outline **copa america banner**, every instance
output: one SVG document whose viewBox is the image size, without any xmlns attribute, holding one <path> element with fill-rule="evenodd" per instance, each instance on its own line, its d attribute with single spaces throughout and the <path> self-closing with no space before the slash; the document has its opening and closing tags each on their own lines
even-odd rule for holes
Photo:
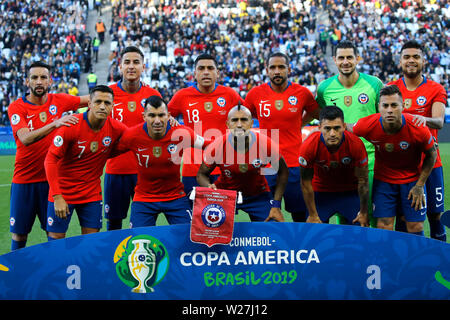
<svg viewBox="0 0 450 320">
<path fill-rule="evenodd" d="M 390 231 L 352 226 L 302 223 L 241 222 L 235 224 L 233 238 L 229 245 L 217 245 L 210 248 L 190 241 L 190 224 L 129 229 L 73 237 L 32 246 L 0 256 L 0 299 L 64 299 L 167 300 L 305 300 L 312 299 L 379 300 L 421 299 L 450 300 L 450 244 L 423 237 Z"/>
<path fill-rule="evenodd" d="M 237 192 L 233 190 L 225 190 L 221 189 L 215 190 L 203 187 L 197 187 L 191 192 L 195 193 L 191 226 L 191 241 L 204 244 L 210 247 L 216 244 L 229 244 L 232 238 L 237 197 Z"/>
</svg>

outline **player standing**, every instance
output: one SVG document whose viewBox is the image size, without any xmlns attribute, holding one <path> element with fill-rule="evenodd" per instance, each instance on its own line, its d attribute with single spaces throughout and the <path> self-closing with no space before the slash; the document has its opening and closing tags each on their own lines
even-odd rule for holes
<svg viewBox="0 0 450 320">
<path fill-rule="evenodd" d="M 194 63 L 194 76 L 196 81 L 195 85 L 177 91 L 168 104 L 168 109 L 171 115 L 175 118 L 182 114 L 185 125 L 193 130 L 196 134 L 201 136 L 208 140 L 212 140 L 226 133 L 226 123 L 229 110 L 234 106 L 244 101 L 234 89 L 218 84 L 217 81 L 219 74 L 215 58 L 209 54 L 203 53 L 198 56 Z M 189 149 L 184 152 L 183 157 L 182 180 L 186 194 L 190 193 L 193 187 L 198 185 L 197 183 L 196 176 L 202 160 L 202 150 L 198 149 Z M 215 179 L 219 173 L 218 169 L 212 173 Z"/>
<path fill-rule="evenodd" d="M 342 110 L 335 106 L 329 106 L 321 109 L 319 120 L 319 131 L 314 132 L 301 144 L 299 161 L 301 168 L 301 187 L 309 215 L 306 222 L 322 223 L 324 221 L 328 221 L 331 216 L 337 212 L 353 223 L 363 226 L 369 226 L 368 211 L 369 192 L 368 177 L 368 159 L 364 144 L 357 136 L 345 130 L 344 117 Z"/>
<path fill-rule="evenodd" d="M 127 130 L 121 138 L 118 149 L 121 151 L 132 150 L 138 162 L 138 170 L 136 190 L 131 207 L 130 223 L 132 227 L 154 226 L 159 213 L 163 212 L 170 224 L 185 223 L 191 223 L 191 205 L 184 191 L 184 187 L 180 179 L 181 151 L 189 147 L 203 148 L 204 139 L 193 132 L 190 128 L 181 125 L 173 127 L 168 123 L 169 115 L 165 102 L 158 96 L 154 95 L 146 99 L 144 106 L 144 122 Z"/>
<path fill-rule="evenodd" d="M 10 104 L 8 112 L 17 148 L 14 172 L 11 187 L 10 212 L 10 231 L 12 235 L 11 250 L 16 250 L 25 246 L 37 214 L 41 224 L 41 228 L 45 231 L 47 212 L 47 200 L 49 188 L 44 167 L 44 161 L 48 148 L 51 143 L 55 129 L 61 126 L 68 126 L 77 123 L 77 118 L 69 114 L 88 104 L 89 96 L 77 97 L 62 93 L 54 94 L 48 92 L 52 83 L 50 66 L 43 62 L 35 62 L 28 66 L 26 84 L 30 91 L 26 95 Z"/>
<path fill-rule="evenodd" d="M 356 68 L 360 59 L 356 46 L 350 41 L 345 40 L 338 43 L 335 49 L 333 60 L 338 70 L 338 74 L 323 81 L 319 85 L 317 91 L 316 100 L 321 108 L 330 105 L 335 105 L 342 109 L 346 123 L 355 123 L 361 118 L 378 112 L 378 104 L 379 92 L 383 85 L 381 80 L 376 77 L 363 73 L 357 71 Z M 369 181 L 369 190 L 372 190 L 375 157 L 374 156 L 375 149 L 371 143 L 363 139 L 368 155 Z M 370 200 L 369 205 L 369 217 L 372 217 L 372 205 Z M 376 221 L 370 218 L 372 227 L 376 227 Z M 339 219 L 340 224 L 344 222 Z"/>
<path fill-rule="evenodd" d="M 100 178 L 107 160 L 111 155 L 118 140 L 126 129 L 125 125 L 109 116 L 113 107 L 114 95 L 112 89 L 104 85 L 98 85 L 92 89 L 90 95 L 89 108 L 87 112 L 77 115 L 78 123 L 70 127 L 61 127 L 56 133 L 45 159 L 45 168 L 50 187 L 48 196 L 47 223 L 48 239 L 51 240 L 64 238 L 72 216 L 73 210 L 77 212 L 81 227 L 82 234 L 97 232 L 102 228 L 102 194 Z"/>
<path fill-rule="evenodd" d="M 393 230 L 395 218 L 398 210 L 405 216 L 407 232 L 424 236 L 423 223 L 426 215 L 426 198 L 425 183 L 433 168 L 436 160 L 437 154 L 432 135 L 427 127 L 417 126 L 412 115 L 403 112 L 403 101 L 401 93 L 397 86 L 393 85 L 380 89 L 379 113 L 360 119 L 352 128 L 354 133 L 365 138 L 375 146 L 375 162 L 373 192 L 373 199 L 375 206 L 374 217 L 378 218 L 377 227 L 384 229 Z M 426 154 L 422 163 L 422 153 Z"/>
<path fill-rule="evenodd" d="M 423 74 L 424 58 L 424 51 L 422 46 L 416 41 L 408 41 L 403 46 L 400 52 L 400 65 L 403 75 L 399 80 L 388 83 L 397 85 L 402 94 L 404 107 L 403 112 L 413 114 L 414 122 L 419 125 L 426 124 L 430 130 L 436 143 L 437 153 L 437 158 L 436 163 L 426 183 L 427 199 L 427 215 L 430 227 L 430 237 L 439 240 L 446 242 L 446 235 L 445 228 L 440 221 L 441 214 L 445 211 L 444 206 L 444 184 L 443 169 L 440 154 L 438 147 L 438 131 L 444 126 L 445 106 L 447 102 L 447 93 L 443 86 L 438 83 L 426 78 Z M 402 221 L 397 220 L 396 227 L 396 231 L 405 231 L 405 225 Z"/>
<path fill-rule="evenodd" d="M 120 53 L 121 61 L 120 59 L 119 69 L 122 75 L 122 79 L 117 83 L 110 85 L 114 92 L 114 103 L 112 113 L 113 118 L 120 121 L 128 127 L 134 126 L 142 122 L 142 116 L 144 108 L 143 103 L 147 97 L 154 95 L 162 96 L 159 92 L 141 81 L 141 75 L 145 68 L 144 61 L 144 55 L 139 48 L 132 46 L 128 46 Z M 122 228 L 122 220 L 126 218 L 130 203 L 133 197 L 137 179 L 137 163 L 134 155 L 131 151 L 107 161 L 104 180 L 104 187 L 105 217 L 107 220 L 107 230 L 114 230 Z"/>
<path fill-rule="evenodd" d="M 280 222 L 284 221 L 281 209 L 281 201 L 287 182 L 289 173 L 285 161 L 279 154 L 278 146 L 270 138 L 251 129 L 253 124 L 252 115 L 248 108 L 240 105 L 234 107 L 229 111 L 227 125 L 229 132 L 218 138 L 206 148 L 203 162 L 197 174 L 197 181 L 200 186 L 215 189 L 223 189 L 240 191 L 243 196 L 243 203 L 236 206 L 236 210 L 243 210 L 249 214 L 251 221 L 268 221 L 272 219 Z M 269 162 L 274 170 L 278 171 L 278 177 L 273 198 L 267 182 L 263 174 L 263 171 Z M 221 174 L 215 182 L 210 181 L 210 175 L 216 167 L 220 168 Z"/>
<path fill-rule="evenodd" d="M 258 119 L 260 127 L 267 136 L 279 144 L 281 154 L 284 158 L 289 169 L 289 179 L 284 195 L 285 207 L 286 211 L 290 212 L 294 221 L 301 222 L 306 221 L 306 209 L 301 191 L 299 187 L 300 181 L 300 168 L 298 162 L 298 153 L 302 140 L 301 127 L 309 122 L 314 118 L 318 118 L 318 106 L 311 92 L 304 86 L 288 81 L 290 69 L 288 56 L 280 52 L 270 54 L 265 68 L 271 81 L 251 89 L 248 93 L 244 103 L 251 111 L 254 117 Z M 277 179 L 277 174 L 271 174 L 266 177 L 273 194 Z"/>
</svg>

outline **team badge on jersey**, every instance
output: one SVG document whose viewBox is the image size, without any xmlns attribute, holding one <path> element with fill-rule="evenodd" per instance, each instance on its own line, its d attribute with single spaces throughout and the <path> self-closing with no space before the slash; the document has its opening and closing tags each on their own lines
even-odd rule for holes
<svg viewBox="0 0 450 320">
<path fill-rule="evenodd" d="M 42 122 L 45 123 L 47 120 L 47 113 L 45 112 L 41 112 L 40 114 L 39 112 L 39 117 Z"/>
<path fill-rule="evenodd" d="M 90 149 L 92 153 L 94 153 L 98 151 L 98 146 L 99 146 L 97 141 L 92 141 L 90 144 Z"/>
<path fill-rule="evenodd" d="M 159 146 L 154 146 L 153 149 L 153 155 L 157 158 L 159 158 L 161 156 L 162 152 L 162 148 Z"/>
<path fill-rule="evenodd" d="M 10 219 L 10 225 L 13 226 L 15 225 L 15 219 L 16 218 L 12 217 Z"/>
<path fill-rule="evenodd" d="M 407 109 L 411 107 L 412 105 L 412 99 L 405 99 L 403 105 L 404 103 L 404 108 Z"/>
<path fill-rule="evenodd" d="M 167 148 L 167 149 L 170 154 L 174 154 L 177 150 L 177 146 L 174 144 L 170 144 Z"/>
<path fill-rule="evenodd" d="M 300 156 L 299 159 L 299 163 L 303 166 L 307 166 L 307 160 Z"/>
<path fill-rule="evenodd" d="M 224 175 L 229 178 L 231 178 L 232 174 L 231 176 L 231 171 L 229 170 L 224 170 Z"/>
<path fill-rule="evenodd" d="M 358 96 L 358 99 L 359 103 L 364 104 L 368 103 L 369 99 L 369 96 L 367 94 L 363 93 L 362 93 Z"/>
<path fill-rule="evenodd" d="M 348 165 L 349 164 L 352 162 L 352 158 L 350 157 L 344 157 L 341 161 L 344 165 Z"/>
<path fill-rule="evenodd" d="M 390 143 L 386 143 L 385 146 L 385 150 L 388 152 L 393 152 L 394 150 L 394 144 Z"/>
<path fill-rule="evenodd" d="M 339 162 L 337 161 L 330 161 L 330 168 L 334 169 L 338 168 L 339 164 Z"/>
<path fill-rule="evenodd" d="M 224 107 L 226 105 L 226 101 L 225 98 L 221 97 L 219 97 L 216 102 L 218 103 L 216 104 L 220 107 Z"/>
<path fill-rule="evenodd" d="M 134 112 L 136 109 L 136 102 L 134 101 L 129 101 L 128 104 L 128 109 L 130 112 Z"/>
<path fill-rule="evenodd" d="M 54 137 L 53 142 L 56 147 L 61 147 L 63 144 L 63 138 L 60 136 L 58 135 Z"/>
<path fill-rule="evenodd" d="M 17 114 L 13 114 L 11 117 L 11 121 L 12 125 L 17 125 L 20 121 L 20 116 Z"/>
<path fill-rule="evenodd" d="M 207 112 L 211 112 L 213 108 L 213 106 L 212 102 L 205 102 L 204 104 L 204 108 Z"/>
<path fill-rule="evenodd" d="M 425 96 L 419 96 L 416 100 L 417 105 L 422 106 L 426 104 L 427 102 L 427 100 Z"/>
<path fill-rule="evenodd" d="M 225 221 L 226 215 L 225 211 L 220 205 L 216 204 L 211 204 L 207 206 L 202 210 L 202 220 L 205 225 L 209 227 L 215 228 L 221 226 Z"/>
<path fill-rule="evenodd" d="M 260 159 L 256 159 L 254 160 L 253 160 L 252 164 L 254 168 L 258 168 L 261 167 L 262 162 L 261 161 Z"/>
<path fill-rule="evenodd" d="M 275 103 L 275 107 L 277 110 L 281 110 L 282 109 L 284 104 L 283 105 L 283 100 L 276 100 Z"/>
<path fill-rule="evenodd" d="M 106 137 L 104 137 L 102 141 L 102 144 L 106 147 L 108 147 L 110 144 L 112 140 L 112 138 L 108 136 Z"/>
<path fill-rule="evenodd" d="M 351 106 L 352 102 L 352 96 L 345 96 L 344 99 L 344 103 L 347 107 Z"/>
<path fill-rule="evenodd" d="M 50 114 L 52 115 L 56 115 L 57 111 L 57 107 L 54 105 L 50 105 L 49 110 Z"/>
<path fill-rule="evenodd" d="M 243 173 L 247 172 L 248 170 L 248 165 L 246 164 L 239 164 L 239 171 Z"/>
<path fill-rule="evenodd" d="M 401 141 L 399 144 L 399 145 L 402 150 L 406 150 L 409 146 L 409 143 L 405 141 Z"/>
<path fill-rule="evenodd" d="M 295 96 L 290 96 L 288 99 L 289 104 L 294 105 L 296 105 L 298 101 L 297 97 Z"/>
</svg>

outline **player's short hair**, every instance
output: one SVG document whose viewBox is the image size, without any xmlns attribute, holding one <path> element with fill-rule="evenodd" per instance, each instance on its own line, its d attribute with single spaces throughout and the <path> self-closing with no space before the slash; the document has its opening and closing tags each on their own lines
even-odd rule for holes
<svg viewBox="0 0 450 320">
<path fill-rule="evenodd" d="M 98 91 L 98 92 L 102 92 L 109 93 L 114 97 L 114 93 L 112 89 L 108 86 L 104 85 L 97 85 L 91 89 L 89 95 L 90 93 L 90 97 L 92 97 L 94 93 Z"/>
<path fill-rule="evenodd" d="M 422 53 L 424 52 L 424 48 L 423 47 L 420 43 L 415 40 L 412 40 L 405 42 L 402 47 L 400 51 L 401 54 L 405 49 L 419 49 Z"/>
<path fill-rule="evenodd" d="M 122 50 L 120 54 L 120 58 L 124 58 L 122 57 L 127 53 L 133 52 L 138 53 L 141 57 L 143 61 L 144 59 L 144 55 L 143 53 L 138 47 L 134 46 L 127 46 Z"/>
<path fill-rule="evenodd" d="M 51 72 L 51 68 L 50 65 L 42 61 L 35 61 L 28 66 L 27 71 L 27 75 L 29 75 L 32 68 L 40 67 L 41 68 L 46 68 L 49 72 L 49 73 Z"/>
<path fill-rule="evenodd" d="M 159 108 L 162 106 L 164 107 L 167 112 L 168 110 L 167 103 L 161 97 L 157 95 L 152 95 L 145 99 L 144 104 L 144 110 L 147 111 L 149 107 Z"/>
<path fill-rule="evenodd" d="M 359 55 L 357 49 L 355 45 L 352 41 L 346 40 L 341 40 L 336 46 L 333 53 L 333 56 L 336 56 L 337 50 L 340 49 L 353 49 L 355 56 L 357 56 Z"/>
<path fill-rule="evenodd" d="M 203 53 L 198 56 L 197 57 L 194 62 L 194 69 L 195 69 L 197 65 L 200 60 L 212 60 L 217 68 L 217 62 L 215 58 L 215 57 L 210 54 L 206 53 Z"/>
<path fill-rule="evenodd" d="M 232 114 L 238 111 L 243 111 L 248 114 L 248 115 L 251 120 L 252 116 L 251 111 L 246 107 L 242 105 L 239 102 L 239 104 L 231 108 L 228 113 L 228 120 Z"/>
<path fill-rule="evenodd" d="M 321 122 L 324 120 L 334 120 L 340 118 L 344 123 L 344 114 L 342 110 L 338 107 L 333 105 L 330 105 L 325 107 L 320 110 L 319 118 L 319 122 Z"/>
<path fill-rule="evenodd" d="M 387 85 L 382 88 L 379 93 L 379 97 L 381 98 L 381 96 L 389 96 L 393 95 L 398 94 L 401 99 L 403 100 L 401 92 L 397 85 Z"/>
<path fill-rule="evenodd" d="M 270 54 L 267 59 L 267 66 L 268 64 L 270 59 L 274 57 L 281 57 L 285 59 L 287 65 L 289 65 L 290 61 L 290 59 L 287 54 L 283 53 L 284 52 L 276 51 L 278 52 L 274 52 L 270 53 Z"/>
</svg>

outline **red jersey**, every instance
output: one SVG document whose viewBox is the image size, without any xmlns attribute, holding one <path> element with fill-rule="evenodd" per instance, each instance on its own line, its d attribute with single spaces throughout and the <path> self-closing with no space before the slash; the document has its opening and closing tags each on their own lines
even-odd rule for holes
<svg viewBox="0 0 450 320">
<path fill-rule="evenodd" d="M 167 130 L 165 136 L 159 140 L 152 139 L 148 134 L 148 130 L 147 123 L 142 123 L 138 125 L 128 129 L 121 138 L 118 149 L 120 151 L 131 150 L 135 157 L 138 163 L 138 167 L 137 182 L 133 201 L 154 202 L 174 200 L 185 196 L 184 187 L 180 178 L 181 152 L 192 146 L 196 148 L 202 148 L 204 140 L 187 127 L 182 125 L 176 127 L 172 127 L 168 124 Z"/>
<path fill-rule="evenodd" d="M 389 83 L 389 85 L 396 85 L 401 91 L 404 104 L 404 108 L 403 112 L 406 113 L 421 115 L 425 117 L 432 117 L 432 105 L 436 102 L 440 102 L 446 105 L 447 103 L 447 95 L 446 91 L 442 85 L 436 82 L 423 77 L 423 83 L 413 91 L 407 90 L 403 77 L 395 81 Z M 441 167 L 442 165 L 439 149 L 437 149 L 437 159 L 434 167 Z M 438 142 L 438 130 L 436 129 L 429 128 L 436 142 Z"/>
<path fill-rule="evenodd" d="M 109 86 L 114 91 L 114 104 L 111 117 L 123 123 L 128 127 L 132 127 L 143 122 L 143 118 L 144 104 L 144 100 L 152 95 L 156 95 L 162 97 L 160 93 L 156 90 L 147 85 L 142 83 L 138 91 L 132 94 L 128 93 L 124 90 L 120 81 Z M 130 151 L 107 161 L 106 169 L 105 172 L 109 174 L 137 174 L 137 163 L 135 157 Z"/>
<path fill-rule="evenodd" d="M 56 94 L 49 93 L 46 103 L 42 105 L 34 105 L 23 97 L 10 104 L 8 112 L 17 148 L 15 160 L 15 166 L 12 183 L 31 183 L 47 181 L 44 166 L 44 160 L 54 135 L 55 130 L 43 138 L 27 146 L 23 145 L 17 135 L 17 131 L 23 128 L 27 128 L 30 130 L 37 130 L 54 121 L 55 119 L 60 118 L 70 111 L 76 111 L 80 103 L 80 97 L 62 93 Z"/>
<path fill-rule="evenodd" d="M 249 108 L 254 116 L 258 118 L 260 129 L 267 129 L 267 135 L 275 141 L 279 143 L 281 154 L 284 158 L 288 167 L 298 167 L 299 150 L 302 142 L 301 125 L 302 127 L 302 116 L 304 111 L 310 113 L 319 107 L 313 95 L 307 88 L 296 83 L 289 82 L 288 86 L 283 93 L 276 93 L 271 87 L 270 83 L 265 83 L 250 90 L 246 97 L 244 105 Z M 278 129 L 278 142 L 271 129 Z"/>
<path fill-rule="evenodd" d="M 182 89 L 175 93 L 168 105 L 169 112 L 174 117 L 182 115 L 184 120 L 184 124 L 193 130 L 197 134 L 208 140 L 212 140 L 226 133 L 226 122 L 229 110 L 240 103 L 243 104 L 243 100 L 234 89 L 221 85 L 217 85 L 212 93 L 201 93 L 195 85 L 187 88 Z M 202 160 L 202 150 L 195 149 L 185 153 L 183 161 L 182 175 L 186 177 L 194 177 L 196 176 Z M 219 174 L 218 168 L 212 174 Z"/>
<path fill-rule="evenodd" d="M 301 144 L 299 162 L 302 168 L 314 168 L 314 174 L 312 182 L 314 191 L 323 192 L 337 192 L 357 190 L 358 182 L 357 178 L 354 173 L 355 167 L 364 167 L 368 165 L 368 159 L 366 150 L 363 142 L 355 135 L 348 131 L 344 131 L 343 139 L 337 151 L 331 153 L 325 144 L 321 132 L 314 132 Z"/>
<path fill-rule="evenodd" d="M 102 200 L 101 179 L 105 164 L 120 137 L 126 129 L 126 126 L 116 120 L 109 117 L 101 129 L 97 132 L 93 131 L 89 125 L 86 113 L 76 115 L 79 119 L 78 124 L 68 127 L 62 127 L 57 130 L 45 160 L 45 168 L 50 187 L 49 196 L 49 201 L 53 201 L 53 195 L 58 194 L 62 194 L 67 203 L 72 204 L 84 203 Z"/>
<path fill-rule="evenodd" d="M 219 189 L 224 189 L 241 191 L 244 196 L 255 196 L 270 191 L 268 184 L 264 176 L 261 172 L 262 168 L 266 168 L 270 162 L 272 164 L 279 161 L 278 145 L 273 142 L 270 138 L 256 131 L 252 130 L 250 134 L 252 139 L 250 149 L 245 153 L 238 153 L 234 148 L 233 135 L 229 133 L 220 137 L 215 140 L 205 149 L 204 156 L 204 164 L 210 168 L 214 163 L 220 168 L 221 173 L 219 177 L 214 183 Z"/>
<path fill-rule="evenodd" d="M 409 114 L 402 114 L 402 126 L 399 132 L 395 134 L 386 134 L 383 128 L 381 114 L 375 114 L 359 119 L 353 128 L 353 132 L 357 135 L 363 137 L 372 143 L 375 147 L 375 157 L 374 178 L 388 183 L 397 184 L 402 184 L 412 182 L 417 180 L 420 174 L 421 162 L 423 152 L 433 147 L 434 143 L 430 130 L 426 127 L 418 127 L 412 123 L 413 116 Z"/>
</svg>

